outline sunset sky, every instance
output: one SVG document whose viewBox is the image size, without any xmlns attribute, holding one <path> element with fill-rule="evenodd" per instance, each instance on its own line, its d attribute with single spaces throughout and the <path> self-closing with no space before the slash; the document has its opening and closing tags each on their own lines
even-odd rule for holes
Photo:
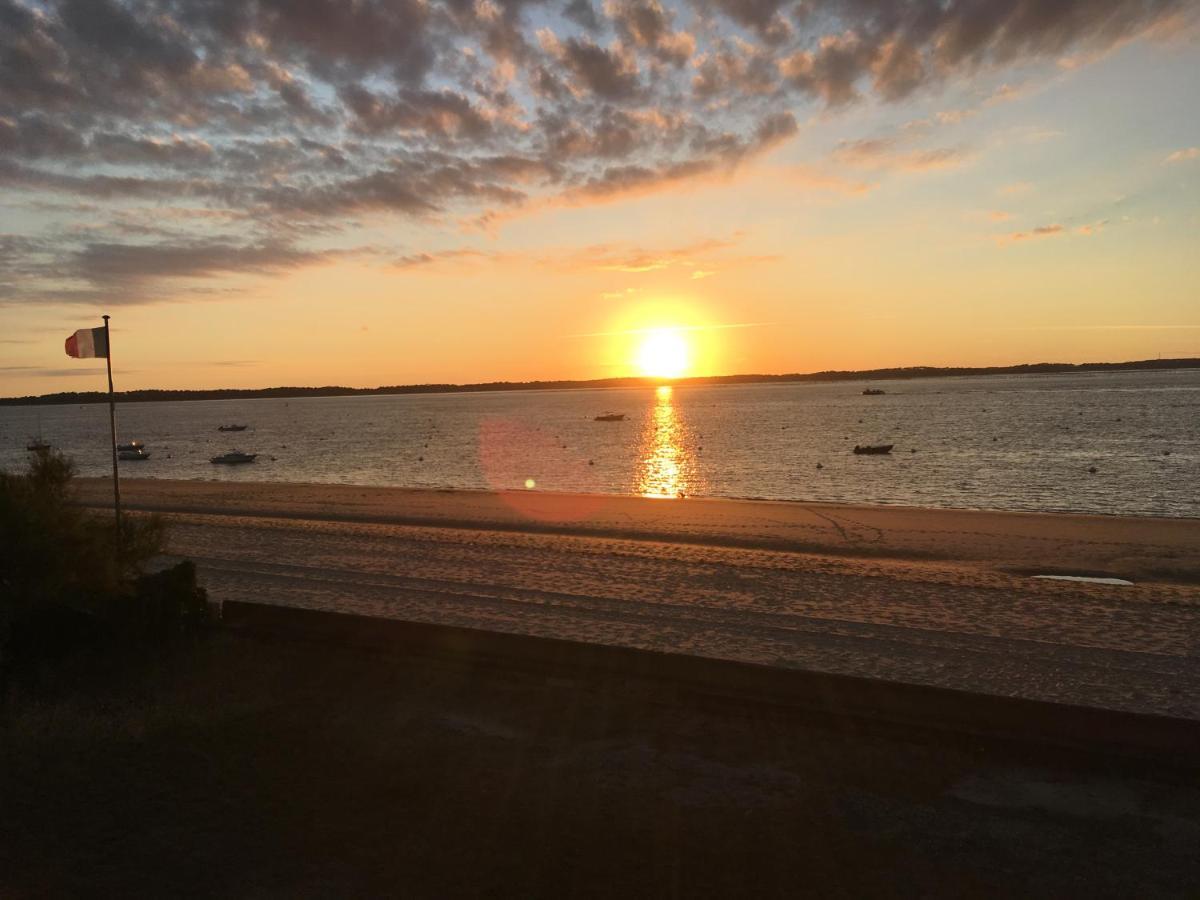
<svg viewBox="0 0 1200 900">
<path fill-rule="evenodd" d="M 845 0 L 833 3 L 762 0 L 474 0 L 176 0 L 156 2 L 0 0 L 0 395 L 102 389 L 102 364 L 67 359 L 62 340 L 110 312 L 118 389 L 596 378 L 645 372 L 647 355 L 686 353 L 686 374 L 771 373 L 905 365 L 973 365 L 1200 356 L 1200 21 L 1195 3 L 1140 0 Z"/>
</svg>

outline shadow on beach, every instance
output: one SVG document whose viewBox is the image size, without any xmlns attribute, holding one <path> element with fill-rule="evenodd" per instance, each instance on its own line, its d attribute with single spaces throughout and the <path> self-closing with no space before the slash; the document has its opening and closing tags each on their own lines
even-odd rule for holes
<svg viewBox="0 0 1200 900">
<path fill-rule="evenodd" d="M 100 689 L 83 670 L 9 693 L 0 772 L 0 893 L 6 897 L 104 895 L 674 896 L 787 895 L 853 896 L 1181 895 L 1199 876 L 1200 792 L 1186 774 L 1169 776 L 1111 758 L 892 726 L 839 725 L 767 705 L 723 703 L 689 695 L 663 683 L 615 677 L 567 677 L 223 632 L 168 658 L 112 668 Z"/>
</svg>

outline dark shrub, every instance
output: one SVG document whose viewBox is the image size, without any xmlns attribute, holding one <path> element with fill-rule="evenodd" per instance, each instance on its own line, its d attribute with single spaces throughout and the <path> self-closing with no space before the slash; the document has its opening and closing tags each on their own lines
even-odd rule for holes
<svg viewBox="0 0 1200 900">
<path fill-rule="evenodd" d="M 0 473 L 0 660 L 53 657 L 85 643 L 108 640 L 115 636 L 162 637 L 193 629 L 206 619 L 205 594 L 196 584 L 194 565 L 187 562 L 155 575 L 142 575 L 144 563 L 163 552 L 166 532 L 162 520 L 154 516 L 125 517 L 119 543 L 112 517 L 86 511 L 71 503 L 72 462 L 57 452 L 37 451 L 24 474 Z"/>
<path fill-rule="evenodd" d="M 210 620 L 206 591 L 197 585 L 195 564 L 187 559 L 168 569 L 152 574 L 140 576 L 137 581 L 132 625 L 143 636 L 167 639 L 174 636 L 198 632 Z"/>
</svg>

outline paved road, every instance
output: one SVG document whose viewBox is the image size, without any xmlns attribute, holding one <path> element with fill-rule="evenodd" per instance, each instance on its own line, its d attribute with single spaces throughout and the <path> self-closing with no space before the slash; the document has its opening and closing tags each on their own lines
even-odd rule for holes
<svg viewBox="0 0 1200 900">
<path fill-rule="evenodd" d="M 172 550 L 196 560 L 213 597 L 323 609 L 712 656 L 1138 712 L 1150 712 L 1200 719 L 1200 600 L 1194 587 L 1164 585 L 1122 587 L 1039 581 L 966 565 L 815 555 L 775 550 L 563 535 L 306 519 L 190 514 L 172 514 Z"/>
</svg>

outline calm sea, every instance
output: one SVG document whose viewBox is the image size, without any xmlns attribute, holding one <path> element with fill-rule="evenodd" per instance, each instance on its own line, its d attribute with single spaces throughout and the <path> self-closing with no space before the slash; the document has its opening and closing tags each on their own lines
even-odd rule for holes
<svg viewBox="0 0 1200 900">
<path fill-rule="evenodd" d="M 248 481 L 327 482 L 431 488 L 524 488 L 553 491 L 834 501 L 925 506 L 1200 517 L 1200 370 L 1174 372 L 956 378 L 890 382 L 737 386 L 123 404 L 118 407 L 119 436 L 144 441 L 152 459 L 121 464 L 125 476 Z M 75 458 L 83 475 L 104 475 L 110 467 L 106 405 L 0 408 L 0 468 L 21 468 L 28 439 L 39 434 Z M 233 447 L 260 454 L 256 463 L 236 467 L 212 465 L 208 458 Z M 850 449 L 857 443 L 894 443 L 891 456 L 855 456 Z M 225 423 L 246 423 L 250 428 L 236 435 L 217 431 Z M 624 413 L 624 422 L 595 422 L 595 415 Z M 867 385 L 887 391 L 884 396 L 863 396 Z"/>
</svg>

